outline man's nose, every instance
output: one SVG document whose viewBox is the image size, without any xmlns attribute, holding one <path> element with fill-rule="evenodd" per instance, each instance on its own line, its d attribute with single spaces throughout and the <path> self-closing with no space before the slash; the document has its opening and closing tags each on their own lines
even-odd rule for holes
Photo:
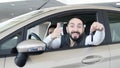
<svg viewBox="0 0 120 68">
<path fill-rule="evenodd" d="M 74 27 L 74 31 L 78 31 L 78 28 L 76 27 Z"/>
</svg>

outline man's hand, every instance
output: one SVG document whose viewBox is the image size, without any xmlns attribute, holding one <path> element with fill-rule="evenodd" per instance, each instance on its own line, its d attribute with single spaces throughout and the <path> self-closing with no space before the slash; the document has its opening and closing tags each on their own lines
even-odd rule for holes
<svg viewBox="0 0 120 68">
<path fill-rule="evenodd" d="M 102 24 L 98 22 L 93 22 L 92 26 L 91 24 L 90 32 L 93 32 L 97 30 L 102 31 L 104 28 L 103 24 Z"/>
<path fill-rule="evenodd" d="M 57 26 L 54 30 L 51 36 L 52 40 L 53 39 L 57 38 L 61 36 L 61 33 L 62 31 L 60 27 L 60 23 L 57 23 Z"/>
</svg>

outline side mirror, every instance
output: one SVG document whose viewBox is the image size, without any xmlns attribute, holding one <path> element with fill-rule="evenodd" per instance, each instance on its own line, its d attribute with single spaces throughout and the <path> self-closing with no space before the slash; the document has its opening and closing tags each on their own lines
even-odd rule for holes
<svg viewBox="0 0 120 68">
<path fill-rule="evenodd" d="M 43 53 L 45 51 L 46 45 L 44 42 L 37 40 L 28 40 L 24 41 L 18 44 L 16 48 L 17 48 L 18 53 L 15 59 L 15 62 L 17 66 L 22 67 L 25 65 L 29 55 L 35 55 Z"/>
</svg>

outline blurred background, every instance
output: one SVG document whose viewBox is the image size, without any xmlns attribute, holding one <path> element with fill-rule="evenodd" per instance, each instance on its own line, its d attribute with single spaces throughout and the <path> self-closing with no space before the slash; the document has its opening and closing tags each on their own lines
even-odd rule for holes
<svg viewBox="0 0 120 68">
<path fill-rule="evenodd" d="M 92 1 L 88 0 L 0 0 L 0 22 L 2 22 L 17 16 L 23 14 L 24 14 L 31 11 L 38 9 L 46 8 L 51 7 L 62 6 L 66 5 L 79 4 L 91 4 L 100 5 L 109 6 L 116 7 L 120 7 L 120 0 L 90 0 Z"/>
</svg>

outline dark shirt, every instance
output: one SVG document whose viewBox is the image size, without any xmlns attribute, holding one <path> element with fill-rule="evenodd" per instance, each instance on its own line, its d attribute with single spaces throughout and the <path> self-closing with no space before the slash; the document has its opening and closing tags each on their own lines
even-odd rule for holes
<svg viewBox="0 0 120 68">
<path fill-rule="evenodd" d="M 70 48 L 70 38 L 69 34 L 64 34 L 66 35 L 62 35 L 61 40 L 61 44 L 60 48 Z M 75 43 L 73 47 L 84 47 L 85 45 L 85 40 L 86 36 L 87 35 L 83 34 L 82 35 L 79 39 L 75 41 Z"/>
</svg>

